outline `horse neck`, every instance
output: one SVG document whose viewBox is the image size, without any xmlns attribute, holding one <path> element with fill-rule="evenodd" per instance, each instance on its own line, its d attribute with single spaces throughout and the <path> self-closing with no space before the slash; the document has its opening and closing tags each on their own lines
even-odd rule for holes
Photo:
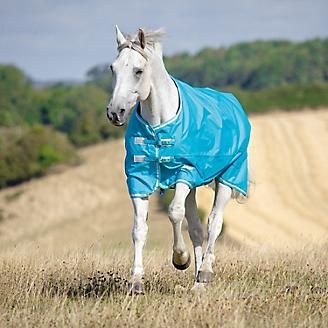
<svg viewBox="0 0 328 328">
<path fill-rule="evenodd" d="M 146 100 L 141 102 L 141 114 L 144 119 L 151 125 L 157 125 L 165 122 L 169 120 L 176 115 L 177 110 L 179 105 L 179 98 L 177 88 L 175 84 L 169 75 L 165 68 L 163 60 L 160 56 L 156 56 L 152 60 L 150 64 L 152 65 L 151 82 L 150 94 Z"/>
</svg>

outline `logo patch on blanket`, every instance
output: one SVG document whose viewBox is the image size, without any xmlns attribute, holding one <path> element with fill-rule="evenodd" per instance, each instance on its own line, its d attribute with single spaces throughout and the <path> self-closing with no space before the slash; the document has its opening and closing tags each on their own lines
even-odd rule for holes
<svg viewBox="0 0 328 328">
<path fill-rule="evenodd" d="M 126 152 L 125 169 L 130 197 L 145 197 L 151 194 L 158 188 L 165 189 L 172 187 L 178 182 L 184 182 L 191 188 L 210 183 L 214 178 L 247 196 L 248 180 L 247 148 L 249 142 L 251 126 L 243 109 L 238 101 L 232 94 L 219 92 L 209 88 L 194 88 L 181 81 L 174 79 L 178 89 L 180 100 L 180 106 L 176 116 L 168 121 L 156 126 L 152 126 L 142 118 L 138 111 L 138 103 L 132 114 L 126 131 L 125 142 Z"/>
</svg>

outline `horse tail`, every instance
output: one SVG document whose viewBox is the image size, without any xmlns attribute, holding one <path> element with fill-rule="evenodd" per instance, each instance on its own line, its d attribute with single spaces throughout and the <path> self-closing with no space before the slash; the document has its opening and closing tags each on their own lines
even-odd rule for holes
<svg viewBox="0 0 328 328">
<path fill-rule="evenodd" d="M 248 191 L 247 195 L 245 195 L 235 189 L 232 189 L 232 194 L 231 198 L 236 200 L 237 202 L 241 204 L 245 204 L 250 197 L 254 190 L 256 185 L 254 177 L 250 175 L 248 179 Z"/>
</svg>

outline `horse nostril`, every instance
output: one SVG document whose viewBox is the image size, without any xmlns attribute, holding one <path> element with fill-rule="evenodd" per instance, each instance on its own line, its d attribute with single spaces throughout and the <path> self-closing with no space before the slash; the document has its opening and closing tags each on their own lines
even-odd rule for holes
<svg viewBox="0 0 328 328">
<path fill-rule="evenodd" d="M 120 109 L 120 114 L 122 114 L 122 116 L 125 112 L 125 109 L 121 108 L 123 109 Z"/>
<path fill-rule="evenodd" d="M 113 120 L 116 121 L 118 121 L 118 116 L 115 112 L 111 112 Z"/>
</svg>

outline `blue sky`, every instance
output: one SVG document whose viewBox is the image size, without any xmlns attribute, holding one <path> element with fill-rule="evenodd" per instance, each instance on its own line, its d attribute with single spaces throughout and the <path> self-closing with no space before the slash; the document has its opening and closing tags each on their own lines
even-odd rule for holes
<svg viewBox="0 0 328 328">
<path fill-rule="evenodd" d="M 165 27 L 167 34 L 164 43 L 164 53 L 168 55 L 183 51 L 195 52 L 205 46 L 217 47 L 230 45 L 242 41 L 261 39 L 278 39 L 301 40 L 317 37 L 328 37 L 328 0 L 233 0 L 225 1 L 203 0 L 141 0 L 137 1 L 83 0 L 0 0 L 0 63 L 11 63 L 19 66 L 31 77 L 38 80 L 83 79 L 87 70 L 93 65 L 111 61 L 116 55 L 114 27 L 117 23 L 122 31 L 134 31 L 140 26 L 151 28 Z"/>
</svg>

